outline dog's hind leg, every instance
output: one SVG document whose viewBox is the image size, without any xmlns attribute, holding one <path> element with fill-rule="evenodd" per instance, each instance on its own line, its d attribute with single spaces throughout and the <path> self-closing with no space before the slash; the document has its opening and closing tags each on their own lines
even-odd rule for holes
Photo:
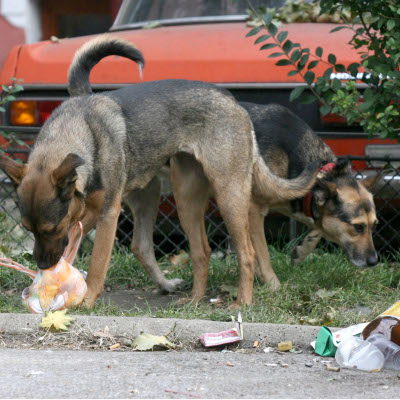
<svg viewBox="0 0 400 400">
<path fill-rule="evenodd" d="M 193 280 L 192 297 L 189 299 L 181 299 L 180 303 L 190 300 L 197 302 L 201 300 L 205 295 L 207 282 L 211 249 L 208 242 L 205 225 L 205 214 L 207 209 L 210 190 L 208 181 L 204 174 L 201 166 L 192 156 L 185 154 L 179 154 L 171 160 L 171 181 L 174 191 L 174 195 L 178 211 L 179 218 L 183 229 L 186 234 L 190 244 L 190 252 L 193 269 Z"/>
<path fill-rule="evenodd" d="M 265 209 L 261 210 L 259 206 L 252 204 L 250 208 L 249 216 L 250 228 L 250 233 L 257 260 L 256 267 L 256 273 L 261 282 L 269 284 L 272 290 L 277 290 L 280 286 L 280 282 L 273 269 L 271 263 L 268 248 L 266 241 L 264 229 L 264 220 L 266 213 Z"/>
<path fill-rule="evenodd" d="M 305 259 L 308 254 L 313 251 L 322 237 L 322 232 L 318 230 L 313 230 L 308 233 L 301 243 L 292 251 L 291 256 L 291 261 L 294 266 L 296 266 Z"/>
<path fill-rule="evenodd" d="M 235 308 L 243 304 L 250 305 L 252 301 L 253 292 L 255 261 L 255 253 L 251 242 L 249 222 L 249 199 L 246 199 L 246 191 L 243 189 L 247 182 L 243 182 L 243 185 L 234 183 L 224 187 L 215 187 L 216 200 L 228 231 L 233 241 L 237 253 L 240 270 L 240 276 L 238 296 Z"/>
<path fill-rule="evenodd" d="M 131 247 L 132 251 L 136 257 L 145 268 L 152 280 L 159 288 L 161 292 L 168 293 L 174 292 L 185 283 L 182 279 L 174 279 L 170 280 L 166 279 L 159 267 L 154 253 L 153 232 L 156 221 L 159 206 L 161 187 L 160 178 L 156 177 L 144 188 L 135 190 L 129 193 L 124 199 L 132 211 L 134 218 L 134 229 L 132 243 Z"/>
<path fill-rule="evenodd" d="M 96 225 L 96 235 L 89 269 L 87 279 L 88 290 L 84 302 L 85 306 L 92 307 L 104 288 L 104 281 L 110 262 L 118 222 L 118 218 L 121 210 L 121 196 L 117 196 L 110 207 L 99 218 Z"/>
</svg>

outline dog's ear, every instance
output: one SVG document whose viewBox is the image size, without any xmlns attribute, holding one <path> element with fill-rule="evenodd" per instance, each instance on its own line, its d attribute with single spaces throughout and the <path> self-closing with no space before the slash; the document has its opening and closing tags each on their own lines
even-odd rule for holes
<svg viewBox="0 0 400 400">
<path fill-rule="evenodd" d="M 329 198 L 336 196 L 337 192 L 337 185 L 333 182 L 322 179 L 318 179 L 316 184 L 313 188 L 312 190 L 312 194 L 317 204 L 317 205 L 321 206 L 324 205 Z"/>
<path fill-rule="evenodd" d="M 59 189 L 59 193 L 60 197 L 66 200 L 72 197 L 75 189 L 75 183 L 78 177 L 76 168 L 86 163 L 81 157 L 74 153 L 70 153 L 62 162 L 59 167 L 54 170 L 52 174 L 52 180 L 54 185 Z"/>
<path fill-rule="evenodd" d="M 348 158 L 346 157 L 342 158 L 338 158 L 335 166 L 332 170 L 332 174 L 335 176 L 347 174 L 351 172 L 351 164 Z"/>
<path fill-rule="evenodd" d="M 8 157 L 4 154 L 0 152 L 0 169 L 2 169 L 11 180 L 14 185 L 18 186 L 21 182 L 26 173 L 26 165 L 17 162 Z"/>
<path fill-rule="evenodd" d="M 374 193 L 377 187 L 377 185 L 379 181 L 386 173 L 390 172 L 390 170 L 381 170 L 380 172 L 375 175 L 360 180 L 360 183 L 369 191 L 373 193 Z"/>
</svg>

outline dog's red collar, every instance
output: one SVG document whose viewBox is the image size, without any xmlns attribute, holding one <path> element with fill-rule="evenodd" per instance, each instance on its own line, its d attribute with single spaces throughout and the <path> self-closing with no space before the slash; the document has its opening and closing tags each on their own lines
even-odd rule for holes
<svg viewBox="0 0 400 400">
<path fill-rule="evenodd" d="M 310 191 L 303 199 L 303 211 L 306 216 L 310 218 L 313 218 L 312 210 L 311 206 L 312 198 L 312 192 Z M 326 164 L 319 169 L 321 175 L 323 175 L 332 170 L 336 165 L 336 164 L 332 162 L 327 164 Z"/>
</svg>

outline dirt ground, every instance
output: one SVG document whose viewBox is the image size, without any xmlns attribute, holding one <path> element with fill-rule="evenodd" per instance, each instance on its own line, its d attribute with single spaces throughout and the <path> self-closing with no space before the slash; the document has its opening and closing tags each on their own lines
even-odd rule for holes
<svg viewBox="0 0 400 400">
<path fill-rule="evenodd" d="M 136 308 L 146 310 L 149 308 L 152 310 L 163 308 L 164 309 L 173 305 L 181 298 L 189 295 L 190 291 L 184 292 L 177 292 L 173 294 L 166 294 L 161 295 L 157 289 L 149 287 L 151 288 L 139 289 L 123 289 L 108 291 L 108 288 L 104 291 L 100 298 L 110 302 L 112 304 L 117 306 L 123 310 L 130 310 Z"/>
</svg>

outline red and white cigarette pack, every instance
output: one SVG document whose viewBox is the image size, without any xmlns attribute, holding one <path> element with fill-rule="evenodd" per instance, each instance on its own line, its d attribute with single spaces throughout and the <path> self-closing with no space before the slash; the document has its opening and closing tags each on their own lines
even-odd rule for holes
<svg viewBox="0 0 400 400">
<path fill-rule="evenodd" d="M 215 333 L 208 333 L 202 334 L 199 338 L 200 342 L 206 347 L 210 347 L 223 345 L 231 343 L 240 342 L 243 338 L 243 334 L 242 319 L 240 311 L 238 315 L 238 320 L 236 323 L 236 327 L 232 328 L 232 329 Z M 235 322 L 234 316 L 232 318 L 233 322 Z"/>
</svg>

